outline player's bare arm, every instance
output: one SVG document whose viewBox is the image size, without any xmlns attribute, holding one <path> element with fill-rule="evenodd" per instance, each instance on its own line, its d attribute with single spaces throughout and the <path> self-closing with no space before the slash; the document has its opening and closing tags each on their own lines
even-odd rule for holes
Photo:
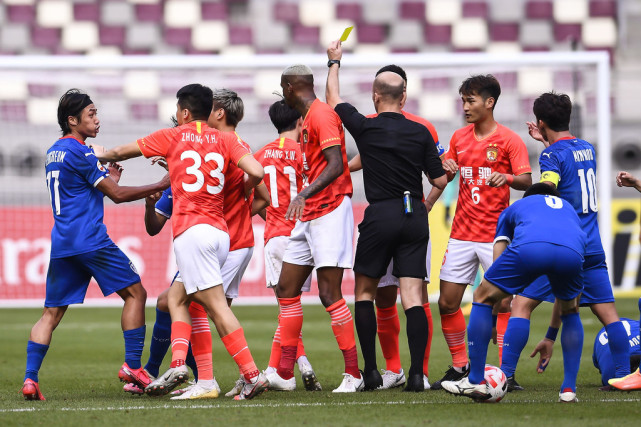
<svg viewBox="0 0 641 427">
<path fill-rule="evenodd" d="M 166 189 L 170 186 L 169 174 L 166 174 L 159 182 L 152 184 L 137 187 L 125 186 L 120 186 L 117 182 L 112 179 L 104 179 L 97 184 L 96 188 L 99 190 L 117 204 L 141 199 L 158 192 L 160 192 Z"/>
<path fill-rule="evenodd" d="M 96 155 L 101 162 L 115 162 L 137 157 L 142 156 L 142 153 L 136 141 L 132 143 L 121 145 L 107 151 L 101 154 L 96 153 Z"/>
<path fill-rule="evenodd" d="M 616 177 L 617 186 L 622 187 L 634 187 L 637 191 L 641 192 L 641 180 L 637 178 L 628 172 L 624 171 L 619 171 Z"/>
<path fill-rule="evenodd" d="M 121 177 L 121 175 L 124 169 L 121 165 L 115 162 L 109 164 L 108 168 L 109 172 L 109 176 L 117 183 L 118 183 Z"/>
<path fill-rule="evenodd" d="M 517 176 L 513 175 L 508 175 L 495 171 L 490 176 L 487 181 L 488 185 L 492 187 L 500 187 L 507 184 L 512 188 L 519 190 L 525 190 L 532 185 L 532 180 L 531 173 L 525 173 Z"/>
<path fill-rule="evenodd" d="M 245 185 L 246 189 L 253 189 L 258 186 L 261 182 L 264 176 L 264 170 L 262 166 L 254 157 L 250 155 L 245 155 L 238 163 L 238 167 L 242 170 L 247 174 L 247 180 L 245 181 Z"/>
<path fill-rule="evenodd" d="M 350 173 L 362 170 L 362 165 L 361 158 L 360 154 L 356 154 L 348 163 L 348 166 Z"/>
<path fill-rule="evenodd" d="M 327 103 L 331 108 L 335 108 L 339 104 L 343 102 L 339 94 L 339 63 L 329 65 L 326 88 L 326 99 Z M 342 49 L 340 40 L 336 40 L 331 42 L 327 50 L 327 56 L 330 61 L 335 60 L 340 61 L 342 57 Z"/>
<path fill-rule="evenodd" d="M 305 200 L 321 191 L 342 174 L 343 170 L 343 165 L 342 154 L 340 145 L 334 145 L 323 150 L 323 154 L 327 162 L 327 164 L 316 180 L 311 183 L 292 200 L 284 217 L 288 220 L 297 220 L 301 218 L 305 207 Z"/>
<path fill-rule="evenodd" d="M 444 188 L 443 189 L 437 188 L 437 187 L 433 185 L 432 188 L 426 198 L 424 203 L 426 207 L 428 213 L 431 211 L 434 205 L 443 192 Z M 445 174 L 444 176 L 447 184 L 447 179 Z"/>
<path fill-rule="evenodd" d="M 156 203 L 162 195 L 161 191 L 145 197 L 145 215 L 144 220 L 147 233 L 151 236 L 157 235 L 162 229 L 167 221 L 167 217 L 159 214 L 155 211 L 155 207 Z"/>
<path fill-rule="evenodd" d="M 251 216 L 258 214 L 263 211 L 270 205 L 270 196 L 266 186 L 262 181 L 254 190 L 254 198 L 252 202 L 251 211 Z"/>
</svg>

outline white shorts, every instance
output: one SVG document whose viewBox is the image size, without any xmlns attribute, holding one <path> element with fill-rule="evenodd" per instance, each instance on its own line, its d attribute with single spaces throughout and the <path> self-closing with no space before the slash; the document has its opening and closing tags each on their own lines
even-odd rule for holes
<svg viewBox="0 0 641 427">
<path fill-rule="evenodd" d="M 253 247 L 234 250 L 229 252 L 226 261 L 222 264 L 221 271 L 226 298 L 234 299 L 238 297 L 239 285 L 253 254 Z"/>
<path fill-rule="evenodd" d="M 450 238 L 447 247 L 440 272 L 440 279 L 459 284 L 473 284 L 478 271 L 479 262 L 485 271 L 491 266 L 493 259 L 493 242 L 481 242 L 463 241 Z"/>
<path fill-rule="evenodd" d="M 274 288 L 278 282 L 282 268 L 283 256 L 287 247 L 289 239 L 289 236 L 279 236 L 269 239 L 264 248 L 266 286 L 269 288 Z M 308 292 L 311 287 L 311 281 L 312 275 L 310 274 L 302 288 L 302 292 Z"/>
<path fill-rule="evenodd" d="M 338 267 L 348 269 L 353 268 L 353 241 L 354 223 L 351 199 L 346 195 L 340 205 L 331 212 L 321 217 L 305 222 L 299 220 L 292 231 L 289 240 L 284 256 L 282 261 L 297 265 L 313 266 L 317 268 L 328 267 Z"/>
<path fill-rule="evenodd" d="M 394 286 L 399 287 L 400 283 L 398 278 L 392 274 L 393 268 L 393 259 L 388 266 L 388 268 L 384 276 L 380 280 L 378 286 L 380 288 L 390 286 Z M 431 238 L 428 242 L 426 262 L 427 275 L 424 279 L 428 284 L 430 280 L 431 258 Z"/>
<path fill-rule="evenodd" d="M 229 248 L 229 235 L 225 232 L 208 224 L 197 224 L 187 229 L 174 240 L 174 249 L 176 260 L 180 273 L 179 279 L 183 282 L 187 295 L 222 284 L 223 280 L 220 267 L 226 260 Z"/>
</svg>

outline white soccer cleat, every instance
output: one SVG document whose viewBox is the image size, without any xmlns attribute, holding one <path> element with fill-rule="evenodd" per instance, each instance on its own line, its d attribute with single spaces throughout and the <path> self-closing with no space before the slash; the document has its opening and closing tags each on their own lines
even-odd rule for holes
<svg viewBox="0 0 641 427">
<path fill-rule="evenodd" d="M 264 374 L 262 372 L 250 382 L 244 382 L 244 386 L 240 393 L 236 396 L 234 396 L 234 400 L 247 400 L 252 399 L 257 396 L 261 394 L 268 389 L 270 384 L 268 380 Z"/>
<path fill-rule="evenodd" d="M 566 390 L 567 391 L 559 392 L 559 397 L 558 402 L 561 403 L 574 403 L 578 402 L 576 395 L 577 394 L 570 389 L 568 388 L 564 390 Z"/>
<path fill-rule="evenodd" d="M 430 388 L 430 384 L 427 376 L 425 375 L 423 375 L 423 378 L 424 390 L 429 390 Z"/>
<path fill-rule="evenodd" d="M 389 389 L 399 387 L 406 383 L 406 378 L 403 369 L 401 368 L 399 373 L 396 373 L 390 370 L 384 370 L 386 371 L 380 370 L 384 373 L 382 375 L 383 385 L 377 388 L 382 390 L 385 389 Z"/>
<path fill-rule="evenodd" d="M 210 387 L 205 387 L 199 382 L 192 386 L 188 387 L 187 391 L 177 396 L 171 397 L 171 400 L 183 400 L 206 399 L 213 399 L 218 398 L 220 393 L 220 389 L 214 379 L 212 386 Z"/>
<path fill-rule="evenodd" d="M 233 388 L 224 395 L 227 397 L 233 397 L 239 394 L 242 390 L 245 383 L 245 381 L 243 375 L 240 375 L 239 379 L 235 383 Z"/>
<path fill-rule="evenodd" d="M 189 373 L 186 365 L 182 365 L 175 368 L 170 368 L 163 374 L 149 384 L 145 389 L 145 393 L 155 396 L 165 395 L 175 388 L 176 386 L 185 382 L 189 379 Z"/>
<path fill-rule="evenodd" d="M 470 383 L 468 377 L 466 377 L 458 381 L 444 381 L 440 384 L 444 390 L 451 394 L 469 397 L 475 400 L 482 401 L 489 399 L 491 396 L 488 389 L 487 383 L 479 384 L 474 384 Z"/>
<path fill-rule="evenodd" d="M 307 391 L 322 391 L 322 387 L 316 376 L 314 371 L 311 365 L 307 363 L 305 363 L 301 365 L 300 364 L 299 368 L 304 386 Z"/>
<path fill-rule="evenodd" d="M 344 378 L 339 387 L 333 390 L 334 393 L 351 393 L 355 392 L 360 391 L 364 388 L 364 381 L 363 377 L 359 378 L 356 378 L 349 374 L 343 373 Z"/>
<path fill-rule="evenodd" d="M 292 391 L 296 389 L 296 384 L 295 377 L 286 380 L 279 376 L 277 372 L 272 372 L 270 373 L 264 374 L 269 382 L 269 390 L 280 391 Z"/>
<path fill-rule="evenodd" d="M 170 395 L 174 396 L 179 395 L 185 393 L 195 386 L 196 382 L 197 381 L 192 380 L 188 381 L 187 386 L 182 388 L 176 389 L 170 392 Z"/>
</svg>

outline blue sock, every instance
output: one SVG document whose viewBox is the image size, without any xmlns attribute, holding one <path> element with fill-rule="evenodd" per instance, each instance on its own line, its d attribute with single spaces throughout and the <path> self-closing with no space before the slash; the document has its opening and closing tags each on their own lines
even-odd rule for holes
<svg viewBox="0 0 641 427">
<path fill-rule="evenodd" d="M 150 353 L 148 361 L 144 368 L 153 376 L 156 377 L 159 375 L 159 369 L 171 343 L 171 317 L 169 313 L 160 310 L 156 307 L 156 320 L 154 325 L 152 337 L 150 345 Z"/>
<path fill-rule="evenodd" d="M 489 342 L 492 336 L 492 306 L 479 303 L 473 303 L 473 305 L 468 323 L 467 333 L 468 337 L 468 347 L 470 362 L 469 382 L 473 384 L 481 384 L 484 380 L 485 364 Z"/>
<path fill-rule="evenodd" d="M 123 331 L 123 333 L 125 344 L 125 361 L 130 368 L 135 369 L 139 369 L 141 366 L 141 358 L 144 346 L 146 330 L 146 326 L 144 325 L 139 328 Z"/>
<path fill-rule="evenodd" d="M 30 379 L 35 382 L 38 382 L 38 373 L 41 367 L 44 358 L 49 348 L 49 345 L 40 344 L 32 341 L 28 341 L 27 350 L 27 356 L 25 376 L 23 381 Z"/>
<path fill-rule="evenodd" d="M 569 388 L 572 392 L 576 392 L 576 381 L 579 369 L 584 337 L 584 332 L 579 313 L 572 313 L 560 316 L 562 321 L 561 342 L 563 355 L 564 373 L 564 379 L 561 388 L 561 392 Z"/>
<path fill-rule="evenodd" d="M 198 379 L 198 371 L 197 366 L 192 350 L 191 343 L 190 343 L 186 360 L 185 359 L 185 363 L 192 371 L 194 376 L 194 380 L 197 381 Z"/>
<path fill-rule="evenodd" d="M 629 345 L 627 332 L 621 321 L 616 321 L 604 327 L 608 336 L 608 343 L 614 364 L 616 374 L 616 378 L 621 378 L 630 374 Z"/>
<path fill-rule="evenodd" d="M 511 317 L 508 322 L 507 328 L 504 337 L 501 369 L 507 377 L 512 377 L 515 373 L 519 358 L 528 341 L 530 329 L 530 320 L 525 318 Z"/>
</svg>

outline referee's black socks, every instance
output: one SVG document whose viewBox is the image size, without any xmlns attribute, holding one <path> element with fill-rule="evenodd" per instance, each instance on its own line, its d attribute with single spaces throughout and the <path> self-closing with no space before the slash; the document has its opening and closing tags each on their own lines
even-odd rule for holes
<svg viewBox="0 0 641 427">
<path fill-rule="evenodd" d="M 423 361 L 427 344 L 429 330 L 426 315 L 423 306 L 415 306 L 405 310 L 406 320 L 406 325 L 408 341 L 411 359 L 411 364 L 409 376 L 420 374 L 422 379 L 423 373 Z"/>
<path fill-rule="evenodd" d="M 355 323 L 356 329 L 361 346 L 361 350 L 364 361 L 364 372 L 368 373 L 373 370 L 377 370 L 376 357 L 376 344 L 377 324 L 373 301 L 357 301 L 355 304 Z"/>
</svg>

